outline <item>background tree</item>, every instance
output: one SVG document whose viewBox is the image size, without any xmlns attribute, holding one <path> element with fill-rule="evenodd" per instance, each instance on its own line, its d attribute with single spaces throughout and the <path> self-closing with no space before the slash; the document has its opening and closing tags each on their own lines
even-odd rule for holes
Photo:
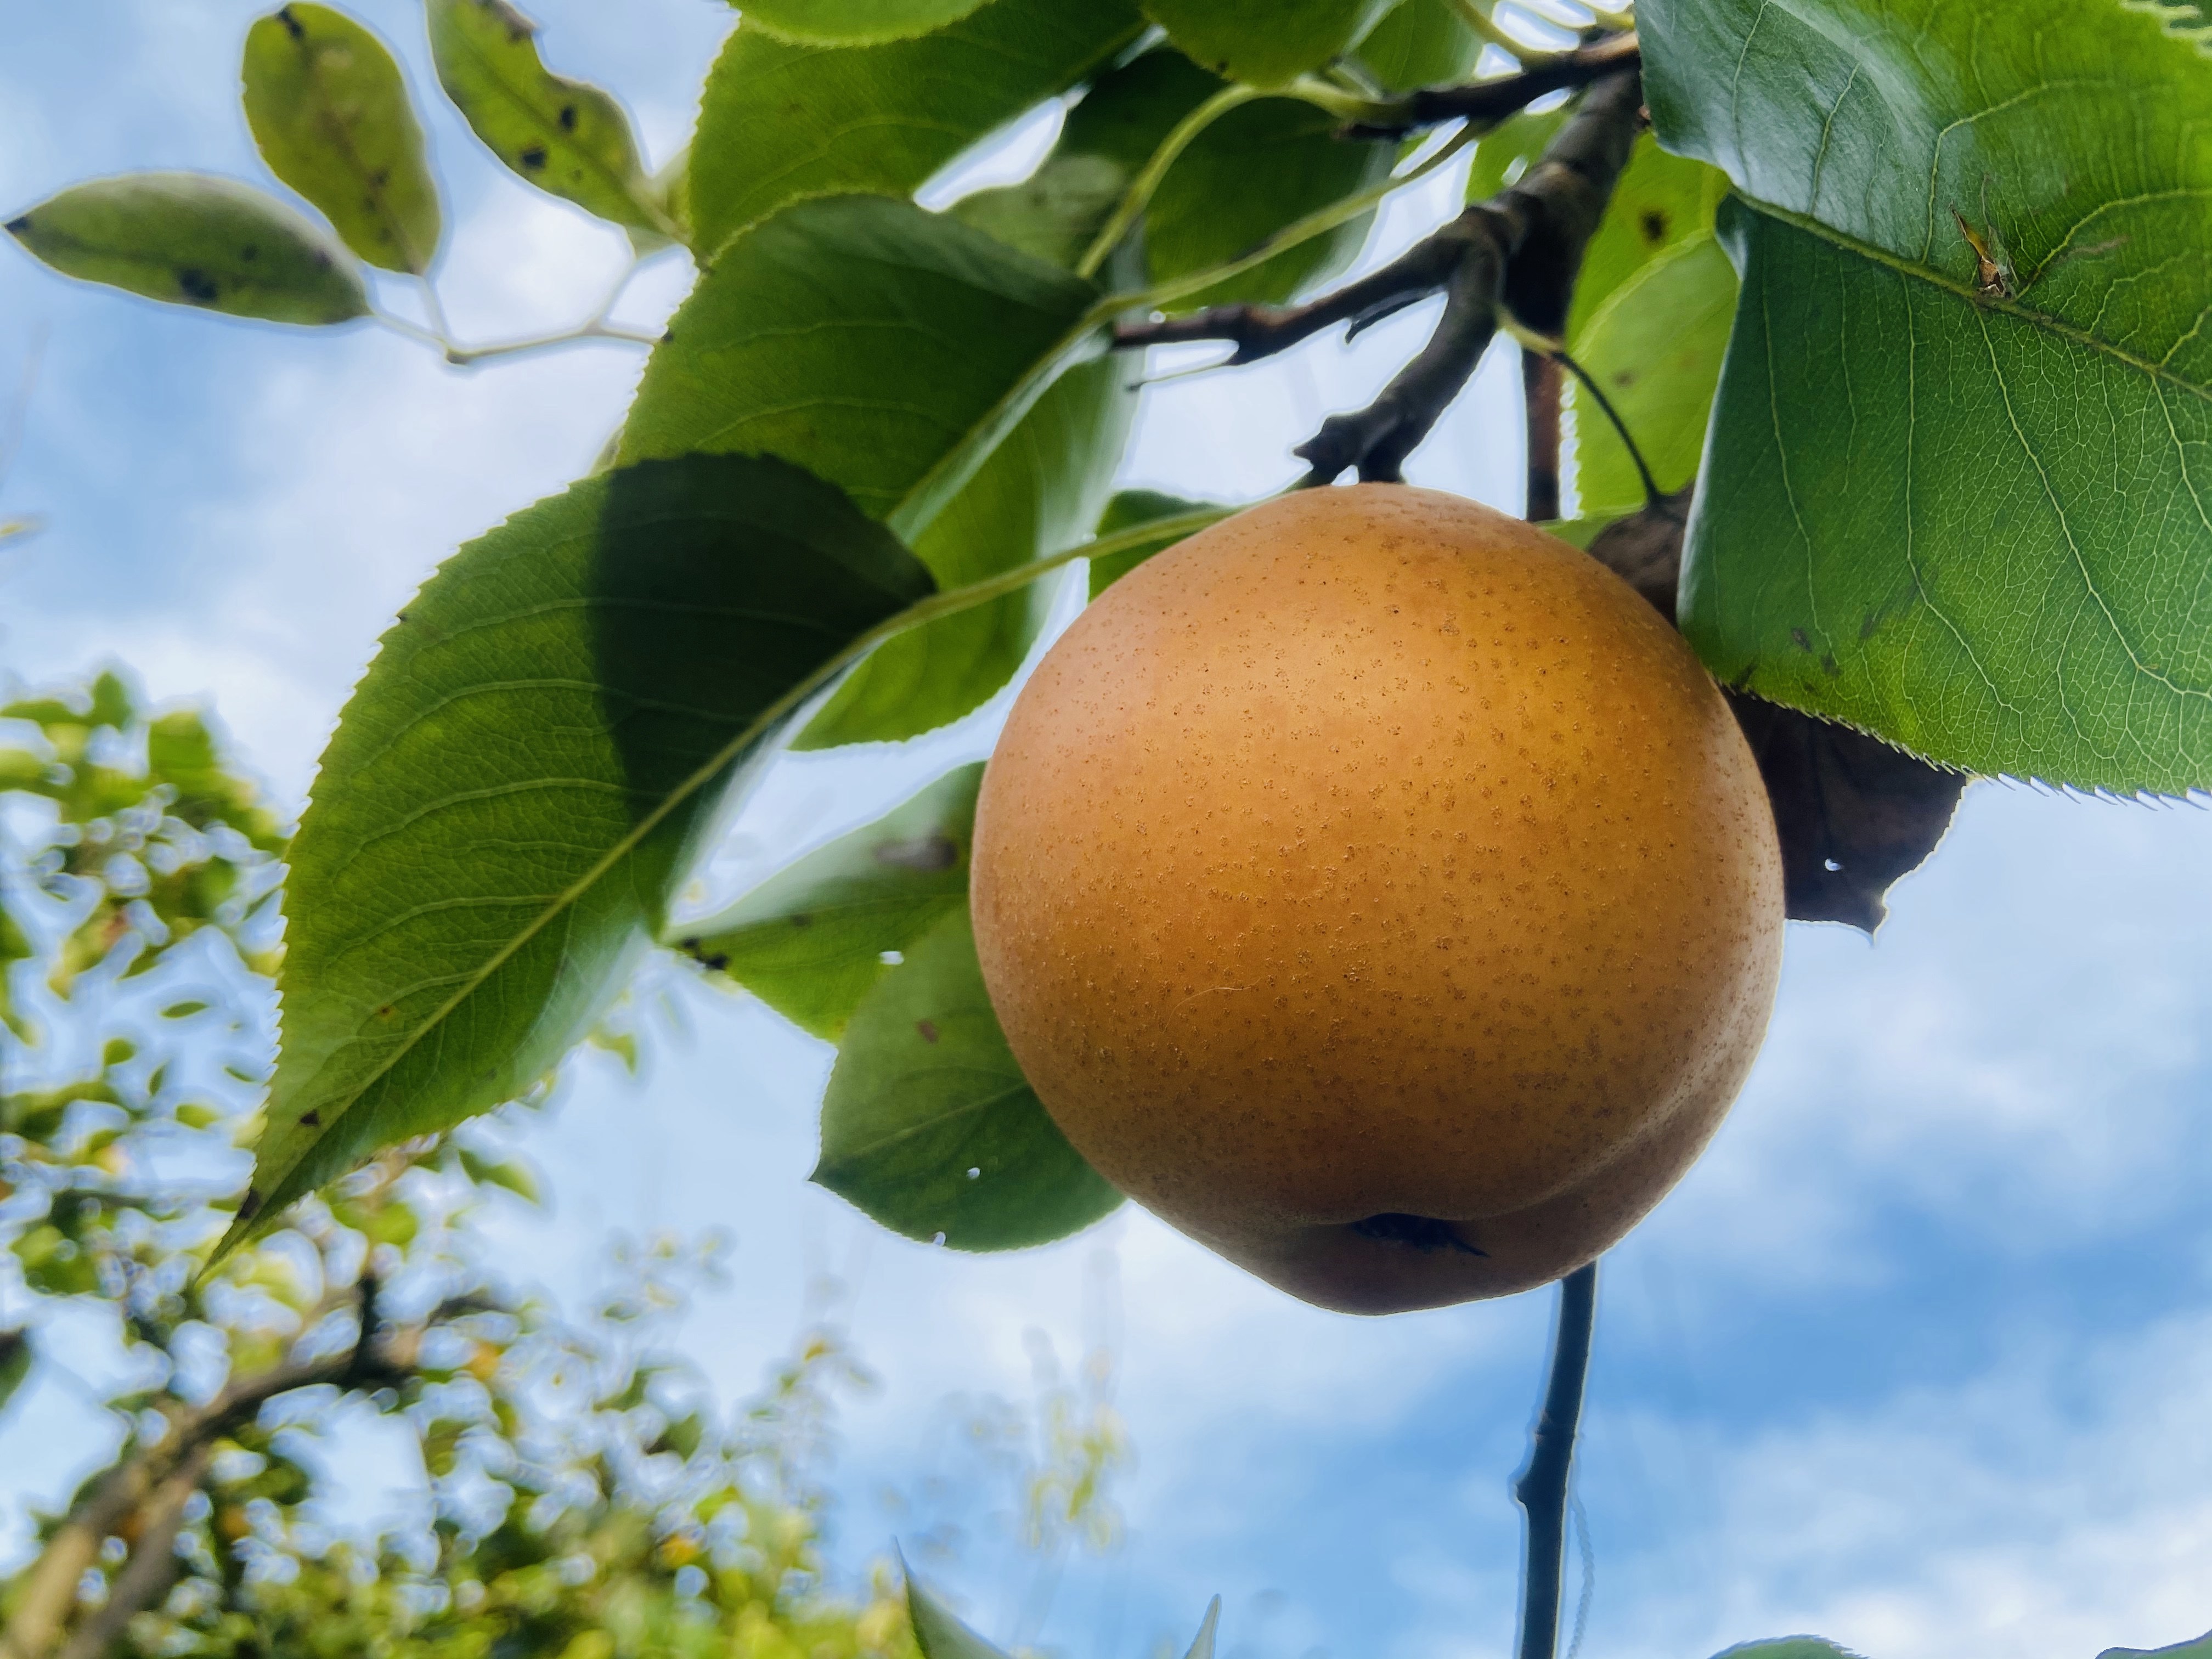
<svg viewBox="0 0 2212 1659">
<path fill-rule="evenodd" d="M 13 1659 L 192 1653 L 669 1655 L 714 1652 L 845 1659 L 911 1654 L 904 1605 L 882 1563 L 849 1595 L 824 1553 L 824 1471 L 838 1393 L 867 1380 L 834 1328 L 811 1329 L 766 1394 L 725 1414 L 670 1341 L 690 1290 L 721 1273 L 717 1250 L 663 1239 L 617 1251 L 612 1279 L 589 1319 L 573 1322 L 500 1285 L 470 1224 L 485 1191 L 531 1199 L 528 1171 L 448 1137 L 396 1147 L 301 1211 L 286 1228 L 206 1272 L 252 1118 L 240 1100 L 264 1073 L 283 829 L 225 762 L 198 713 L 146 711 L 112 672 L 83 686 L 0 706 L 0 936 L 8 955 L 0 985 L 0 1232 L 14 1263 L 0 1285 L 0 1448 L 10 1398 L 35 1379 L 83 1389 L 45 1339 L 72 1318 L 113 1321 L 130 1376 L 98 1401 L 122 1444 L 42 1528 L 37 1556 L 0 1588 L 0 1650 Z M 1066 1401 L 1032 1454 L 1026 1413 L 999 1417 L 990 1434 L 1025 1484 L 1038 1545 L 1107 1517 L 1094 1442 L 1111 1424 Z M 419 1453 L 430 1500 L 420 1522 L 368 1538 L 341 1527 L 326 1445 L 365 1411 L 400 1431 Z"/>
</svg>

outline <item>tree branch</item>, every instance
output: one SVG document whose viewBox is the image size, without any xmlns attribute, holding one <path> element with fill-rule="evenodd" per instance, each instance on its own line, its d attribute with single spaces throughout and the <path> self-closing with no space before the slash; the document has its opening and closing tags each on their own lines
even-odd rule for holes
<svg viewBox="0 0 2212 1659">
<path fill-rule="evenodd" d="M 1406 459 L 1465 386 L 1505 313 L 1547 340 L 1563 331 L 1574 276 L 1628 156 L 1642 118 L 1640 76 L 1614 61 L 1527 176 L 1486 202 L 1474 204 L 1381 269 L 1304 306 L 1218 306 L 1188 317 L 1123 323 L 1114 331 L 1117 349 L 1218 338 L 1237 346 L 1231 362 L 1248 362 L 1280 351 L 1339 323 L 1348 324 L 1347 336 L 1438 291 L 1445 295 L 1444 310 L 1429 342 L 1366 410 L 1328 417 L 1320 433 L 1294 452 L 1310 464 L 1305 484 L 1328 484 L 1348 467 L 1370 481 L 1396 481 Z M 1556 395 L 1552 423 L 1556 445 Z"/>
<path fill-rule="evenodd" d="M 1561 1283 L 1554 1346 L 1544 1398 L 1533 1435 L 1529 1459 L 1513 1483 L 1513 1495 L 1526 1514 L 1527 1529 L 1518 1659 L 1555 1659 L 1560 1607 L 1567 1500 L 1574 1446 L 1583 1404 L 1594 1328 L 1597 1266 L 1594 1261 L 1571 1273 Z"/>
<path fill-rule="evenodd" d="M 140 1526 L 130 1559 L 115 1578 L 106 1601 L 79 1626 L 59 1651 L 58 1659 L 106 1659 L 131 1618 L 165 1595 L 179 1574 L 175 1547 L 188 1500 L 205 1476 L 213 1448 L 204 1441 L 192 1449 L 152 1492 L 138 1511 Z"/>
<path fill-rule="evenodd" d="M 1346 135 L 1355 138 L 1397 137 L 1462 118 L 1478 127 L 1494 126 L 1547 94 L 1591 84 L 1617 71 L 1640 70 L 1640 48 L 1638 35 L 1632 32 L 1607 36 L 1512 76 L 1463 85 L 1420 89 L 1409 94 L 1387 112 L 1350 127 Z"/>
<path fill-rule="evenodd" d="M 33 1565 L 0 1640 L 0 1659 L 50 1659 L 75 1606 L 79 1582 L 96 1560 L 100 1547 L 134 1511 L 150 1516 L 141 1533 L 141 1552 L 155 1529 L 149 1520 L 174 1478 L 203 1456 L 213 1442 L 251 1420 L 273 1399 L 307 1388 L 328 1384 L 351 1389 L 403 1379 L 417 1367 L 423 1339 L 447 1314 L 442 1307 L 427 1322 L 376 1343 L 374 1280 L 362 1281 L 362 1336 L 343 1353 L 314 1360 L 290 1362 L 233 1382 L 204 1407 L 171 1411 L 169 1434 L 112 1468 L 76 1500 Z M 124 1575 L 138 1566 L 136 1554 Z"/>
</svg>

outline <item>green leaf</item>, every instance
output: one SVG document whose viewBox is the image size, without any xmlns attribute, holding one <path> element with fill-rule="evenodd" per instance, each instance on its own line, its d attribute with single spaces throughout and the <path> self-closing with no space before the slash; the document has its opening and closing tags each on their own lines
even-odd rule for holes
<svg viewBox="0 0 2212 1659">
<path fill-rule="evenodd" d="M 326 215 L 346 245 L 368 264 L 385 270 L 420 275 L 428 270 L 442 234 L 437 185 L 427 163 L 422 132 L 398 63 L 375 33 L 339 10 L 300 0 L 257 21 L 247 33 L 242 72 L 244 110 L 261 154 L 276 176 Z"/>
<path fill-rule="evenodd" d="M 1717 206 L 1729 190 L 1726 174 L 1704 163 L 1666 153 L 1647 132 L 1638 137 L 1598 227 L 1586 248 L 1570 307 L 1567 336 L 1570 349 L 1577 351 L 1592 318 L 1617 289 L 1653 262 L 1664 258 L 1686 245 L 1711 239 Z"/>
<path fill-rule="evenodd" d="M 464 1147 L 456 1148 L 465 1175 L 478 1186 L 495 1186 L 508 1191 L 532 1206 L 538 1206 L 542 1200 L 539 1185 L 527 1168 L 518 1161 L 488 1159 Z"/>
<path fill-rule="evenodd" d="M 1069 5 L 1060 0 L 992 0 L 970 15 L 919 38 L 873 46 L 826 49 L 792 46 L 742 21 L 708 78 L 695 147 L 691 195 L 696 246 L 712 256 L 736 233 L 799 198 L 850 192 L 907 196 L 975 140 L 1091 75 L 1138 37 L 1143 24 L 1130 0 Z"/>
<path fill-rule="evenodd" d="M 1709 413 L 1729 337 L 1737 289 L 1735 270 L 1714 236 L 1709 234 L 1676 242 L 1615 288 L 1571 345 L 1577 360 L 1601 387 L 1640 447 L 1662 492 L 1687 484 L 1698 471 Z M 1575 477 L 1581 515 L 1605 517 L 1632 511 L 1644 504 L 1645 492 L 1628 453 L 1611 422 L 1582 386 L 1570 380 L 1576 439 Z"/>
<path fill-rule="evenodd" d="M 2146 9 L 2019 0 L 1994 29 L 1975 9 L 1930 12 L 1882 0 L 1685 0 L 1645 20 L 1646 86 L 1662 142 L 1724 167 L 1748 201 L 1724 210 L 1720 230 L 1744 284 L 1716 404 L 1684 574 L 1684 628 L 1718 676 L 1763 696 L 1848 722 L 1953 766 L 2121 792 L 2184 790 L 2212 782 L 2212 62 Z M 1967 229 L 2012 273 L 1986 283 Z"/>
<path fill-rule="evenodd" d="M 1856 1659 L 1850 1650 L 1824 1638 L 1808 1636 L 1795 1637 L 1741 1644 L 1725 1650 L 1715 1659 Z"/>
<path fill-rule="evenodd" d="M 648 943 L 704 830 L 781 700 L 857 635 L 931 591 L 926 571 L 831 488 L 780 462 L 693 456 L 604 474 L 525 511 L 455 555 L 404 611 L 343 714 L 291 853 L 287 948 L 280 980 L 284 1038 L 254 1180 L 233 1243 L 374 1147 L 444 1127 L 523 1093 L 590 1030 Z"/>
<path fill-rule="evenodd" d="M 811 1177 L 896 1233 L 969 1251 L 1017 1249 L 1048 1242 L 1091 1224 L 1116 1207 L 1121 1198 L 1068 1144 L 1024 1079 L 1000 1028 L 986 991 L 965 906 L 944 917 L 861 1001 L 847 1028 L 823 1103 L 821 1159 Z"/>
<path fill-rule="evenodd" d="M 1097 297 L 1090 283 L 1009 249 L 950 218 L 880 197 L 842 197 L 799 202 L 745 233 L 705 273 L 649 360 L 621 447 L 625 460 L 704 452 L 776 454 L 840 485 L 862 509 L 915 536 L 956 493 L 1041 392 L 1054 363 L 1083 343 L 1076 327 Z"/>
<path fill-rule="evenodd" d="M 113 286 L 146 297 L 241 317 L 302 325 L 341 324 L 368 314 L 369 307 L 362 277 L 350 253 L 312 222 L 264 192 L 222 177 L 188 173 L 158 172 L 118 175 L 72 187 L 10 220 L 4 228 L 33 255 L 64 275 Z"/>
<path fill-rule="evenodd" d="M 2212 1659 L 2212 1632 L 2203 1637 L 2155 1650 L 2107 1649 L 2097 1659 Z"/>
<path fill-rule="evenodd" d="M 602 88 L 555 74 L 545 67 L 538 49 L 535 24 L 504 0 L 426 0 L 430 43 L 439 82 L 479 139 L 512 171 L 534 185 L 619 225 L 674 238 L 681 229 L 645 174 L 629 119 L 619 103 Z"/>
<path fill-rule="evenodd" d="M 1119 492 L 1108 504 L 1097 526 L 1097 533 L 1103 538 L 1127 532 L 1155 520 L 1171 519 L 1217 506 L 1148 489 L 1133 489 Z M 1089 561 L 1089 592 L 1094 599 L 1115 581 L 1146 560 L 1191 534 L 1188 530 L 1176 530 L 1121 551 Z M 1233 509 L 1222 507 L 1224 516 Z"/>
<path fill-rule="evenodd" d="M 1466 21 L 1455 0 L 1401 0 L 1361 41 L 1356 56 L 1384 90 L 1394 92 L 1463 82 L 1471 76 L 1485 42 Z"/>
<path fill-rule="evenodd" d="M 965 585 L 1073 544 L 1087 532 L 1109 492 L 1135 410 L 1134 363 L 1109 355 L 1070 370 L 1052 385 L 915 543 L 915 551 L 944 589 Z M 1010 683 L 1038 636 L 1059 590 L 1056 581 L 1039 581 L 1014 594 L 936 620 L 887 641 L 859 666 L 793 744 L 809 750 L 855 742 L 902 740 L 941 726 L 973 711 Z"/>
<path fill-rule="evenodd" d="M 1391 0 L 1146 0 L 1146 11 L 1186 56 L 1226 77 L 1263 87 L 1277 86 L 1328 62 L 1360 40 L 1391 5 Z"/>
<path fill-rule="evenodd" d="M 1479 139 L 1468 178 L 1466 198 L 1472 202 L 1486 200 L 1521 178 L 1571 116 L 1574 107 L 1570 102 L 1540 112 L 1520 112 Z"/>
<path fill-rule="evenodd" d="M 744 21 L 793 44 L 836 46 L 874 45 L 926 34 L 974 13 L 983 0 L 750 0 L 742 8 Z"/>
<path fill-rule="evenodd" d="M 901 1559 L 906 1582 L 908 1613 L 916 1644 L 925 1659 L 1010 1659 L 1007 1656 L 968 1626 L 926 1589 Z"/>
<path fill-rule="evenodd" d="M 866 994 L 890 970 L 886 958 L 910 951 L 945 915 L 965 910 L 975 807 L 984 766 L 979 762 L 946 775 L 881 818 L 803 857 L 717 915 L 682 929 L 679 948 L 738 983 L 810 1034 L 835 1042 Z"/>
</svg>

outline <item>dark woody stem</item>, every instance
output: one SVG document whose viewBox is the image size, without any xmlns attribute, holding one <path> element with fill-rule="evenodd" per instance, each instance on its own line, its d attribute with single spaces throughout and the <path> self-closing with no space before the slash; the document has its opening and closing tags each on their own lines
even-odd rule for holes
<svg viewBox="0 0 2212 1659">
<path fill-rule="evenodd" d="M 1631 31 L 1599 39 L 1514 75 L 1485 82 L 1416 90 L 1383 112 L 1372 114 L 1348 129 L 1348 136 L 1358 137 L 1397 137 L 1462 118 L 1480 128 L 1494 125 L 1550 93 L 1587 86 L 1615 72 L 1640 69 L 1640 49 L 1637 33 Z"/>
<path fill-rule="evenodd" d="M 1526 430 L 1526 449 L 1524 519 L 1544 523 L 1559 519 L 1560 508 L 1560 475 L 1562 380 L 1559 362 L 1546 354 L 1523 348 L 1521 362 Z"/>
<path fill-rule="evenodd" d="M 1367 409 L 1329 416 L 1318 434 L 1294 452 L 1309 463 L 1306 485 L 1329 483 L 1350 468 L 1364 481 L 1397 481 L 1404 461 L 1464 386 L 1499 325 L 1501 315 L 1510 315 L 1525 331 L 1548 341 L 1561 333 L 1575 276 L 1643 119 L 1640 78 L 1634 70 L 1614 70 L 1592 86 L 1581 107 L 1522 179 L 1486 202 L 1475 204 L 1379 270 L 1303 306 L 1218 306 L 1188 317 L 1122 323 L 1115 331 L 1117 348 L 1218 338 L 1237 346 L 1231 362 L 1246 362 L 1276 353 L 1338 324 L 1348 325 L 1347 336 L 1396 311 L 1440 293 L 1445 304 L 1430 339 Z"/>
<path fill-rule="evenodd" d="M 1563 1583 L 1563 1563 L 1573 1452 L 1583 1405 L 1594 1331 L 1597 1264 L 1592 1261 L 1561 1280 L 1553 1353 L 1528 1461 L 1512 1485 L 1513 1495 L 1525 1512 L 1527 1530 L 1517 1659 L 1555 1659 Z"/>
</svg>

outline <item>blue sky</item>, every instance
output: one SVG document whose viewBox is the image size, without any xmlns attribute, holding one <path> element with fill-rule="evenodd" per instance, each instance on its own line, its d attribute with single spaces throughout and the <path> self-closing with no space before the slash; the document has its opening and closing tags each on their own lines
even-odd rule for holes
<svg viewBox="0 0 2212 1659">
<path fill-rule="evenodd" d="M 2119 805 L 1985 783 L 1874 944 L 1836 928 L 1793 927 L 1776 1023 L 1745 1097 L 1712 1149 L 1659 1212 L 1607 1261 L 1580 1486 L 1597 1567 L 1585 1654 L 1697 1659 L 1743 1638 L 1817 1629 L 1880 1659 L 2071 1658 L 2199 1635 L 2212 1616 L 2212 819 L 2196 806 Z M 1375 1322 L 1295 1304 L 1132 1211 L 1054 1249 L 979 1261 L 904 1244 L 804 1183 L 828 1051 L 749 1004 L 670 981 L 675 1019 L 654 1016 L 642 1080 L 587 1059 L 524 1143 L 549 1174 L 552 1212 L 499 1219 L 500 1247 L 559 1291 L 582 1286 L 616 1230 L 728 1228 L 738 1281 L 693 1316 L 688 1346 L 730 1397 L 750 1390 L 802 1317 L 810 1281 L 835 1273 L 854 1339 L 885 1382 L 845 1418 L 843 1547 L 857 1560 L 912 1523 L 877 1500 L 961 1463 L 952 1399 L 1029 1398 L 1038 1332 L 1066 1366 L 1102 1336 L 1118 1355 L 1116 1401 L 1139 1453 L 1120 1490 L 1128 1534 L 1114 1556 L 1071 1563 L 1040 1633 L 1076 1659 L 1139 1655 L 1187 1633 L 1217 1590 L 1231 1653 L 1494 1659 L 1510 1649 L 1519 1544 L 1504 1482 L 1521 1456 L 1551 1310 L 1549 1294 Z M 600 346 L 462 374 L 375 330 L 312 335 L 212 322 L 67 284 L 0 248 L 0 387 L 39 356 L 25 441 L 0 489 L 0 517 L 39 513 L 46 532 L 0 553 L 0 670 L 33 681 L 122 659 L 160 696 L 209 697 L 276 792 L 297 801 L 337 709 L 392 611 L 452 546 L 580 472 L 620 416 L 640 356 Z M 0 208 L 125 167 L 190 166 L 260 179 L 232 89 L 247 4 L 0 1 Z M 1380 383 L 1419 336 L 1419 314 L 1267 366 L 1157 387 L 1126 468 L 1127 481 L 1234 499 L 1285 482 L 1290 445 Z M 471 337 L 527 333 L 589 312 L 622 262 L 613 234 L 511 182 L 442 112 L 431 125 L 454 228 L 442 289 Z M 678 144 L 726 10 L 708 0 L 541 3 L 549 55 L 620 90 L 658 160 Z M 993 712 L 919 744 L 787 762 L 747 810 L 714 880 L 734 887 L 989 745 Z M 1510 358 L 1497 359 L 1413 463 L 1414 478 L 1515 507 L 1519 454 Z M 987 1631 L 1019 1636 L 1033 1570 L 1004 1539 L 993 1488 L 970 1481 L 954 1493 L 971 1527 L 945 1580 Z M 21 1500 L 66 1486 L 75 1406 L 49 1389 L 0 1426 L 0 1545 L 21 1539 Z M 672 258 L 635 283 L 623 314 L 650 323 L 681 295 L 689 269 Z M 356 1520 L 404 1501 L 404 1465 L 368 1455 Z M 361 3 L 428 86 L 410 5 Z M 1385 216 L 1370 257 L 1419 234 L 1435 196 Z M 1044 134 L 1003 143 L 968 176 L 1009 176 Z"/>
</svg>

